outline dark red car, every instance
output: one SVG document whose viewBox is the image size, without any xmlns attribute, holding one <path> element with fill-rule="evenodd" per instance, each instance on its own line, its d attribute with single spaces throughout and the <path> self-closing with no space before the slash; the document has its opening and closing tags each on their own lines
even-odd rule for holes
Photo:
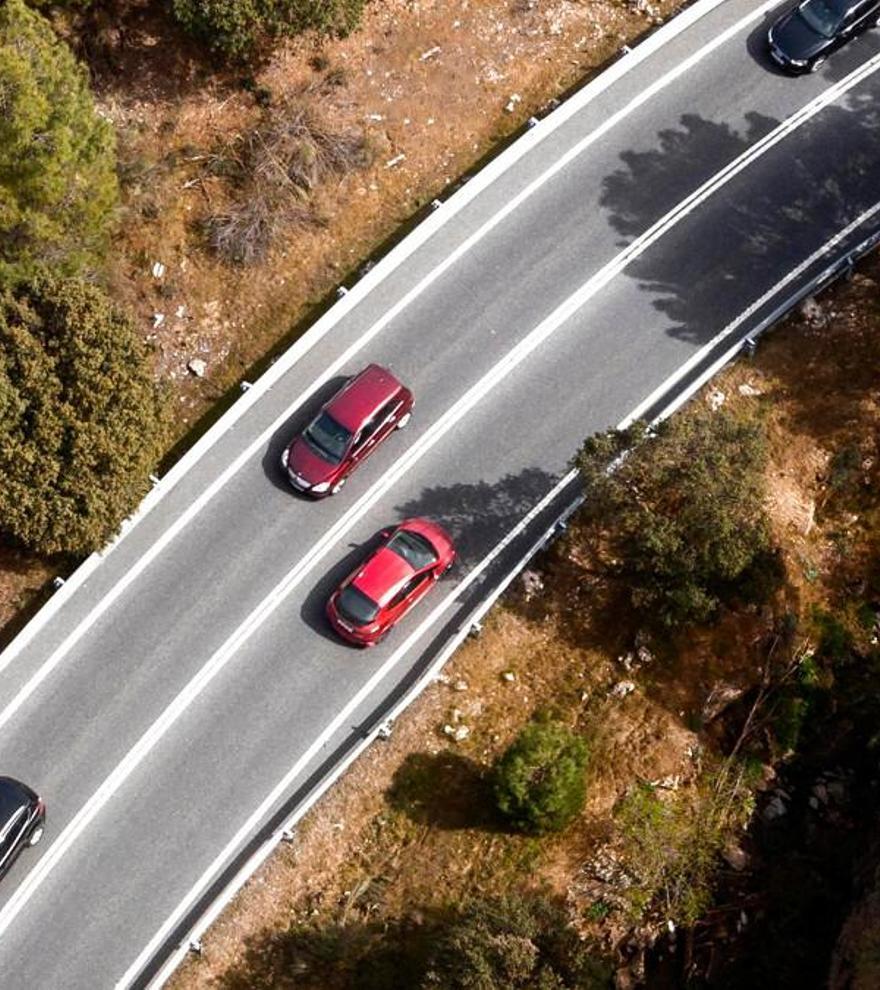
<svg viewBox="0 0 880 990">
<path fill-rule="evenodd" d="M 382 544 L 330 597 L 326 609 L 329 620 L 335 631 L 348 641 L 363 646 L 375 645 L 428 591 L 455 560 L 455 550 L 452 541 L 440 526 L 426 519 L 414 518 L 405 521 L 395 528 L 382 533 Z"/>
<path fill-rule="evenodd" d="M 393 430 L 403 428 L 409 421 L 414 402 L 412 393 L 387 370 L 375 364 L 371 364 L 348 382 L 328 401 L 310 424 L 284 451 L 281 460 L 291 485 L 301 492 L 318 497 L 339 492 L 351 472 L 372 453 Z"/>
</svg>

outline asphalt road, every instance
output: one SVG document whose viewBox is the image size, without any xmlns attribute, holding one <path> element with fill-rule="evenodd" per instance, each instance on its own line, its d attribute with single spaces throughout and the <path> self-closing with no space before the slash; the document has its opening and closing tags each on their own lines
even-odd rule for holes
<svg viewBox="0 0 880 990">
<path fill-rule="evenodd" d="M 0 655 L 2 771 L 30 782 L 49 803 L 48 829 L 42 845 L 24 854 L 0 886 L 0 969 L 4 989 L 109 987 L 135 978 L 138 957 L 189 892 L 216 874 L 217 856 L 240 846 L 260 827 L 249 820 L 285 776 L 292 779 L 261 816 L 268 818 L 439 641 L 471 603 L 455 586 L 556 483 L 585 434 L 619 423 L 734 320 L 743 335 L 779 300 L 772 290 L 801 265 L 785 291 L 824 264 L 816 254 L 832 236 L 853 244 L 880 225 L 880 192 L 879 31 L 858 39 L 816 75 L 792 80 L 770 68 L 760 48 L 768 16 L 758 15 L 700 58 L 696 55 L 759 6 L 749 0 L 725 0 L 554 127 L 540 125 L 523 154 L 366 293 L 219 438 L 30 639 Z M 416 513 L 438 519 L 457 539 L 462 563 L 405 623 L 374 651 L 358 652 L 334 640 L 321 618 L 325 597 L 385 525 Z M 312 504 L 291 493 L 277 469 L 281 446 L 340 380 L 372 360 L 389 365 L 416 393 L 416 410 L 408 430 L 393 436 L 336 497 Z M 446 594 L 450 607 L 422 636 L 409 636 Z"/>
</svg>

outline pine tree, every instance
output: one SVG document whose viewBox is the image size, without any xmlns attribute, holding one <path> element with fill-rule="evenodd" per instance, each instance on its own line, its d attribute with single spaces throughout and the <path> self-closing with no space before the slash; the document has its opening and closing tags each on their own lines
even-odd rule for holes
<svg viewBox="0 0 880 990">
<path fill-rule="evenodd" d="M 360 20 L 365 0 L 173 0 L 174 15 L 187 30 L 202 37 L 211 48 L 234 58 L 243 58 L 250 54 L 259 41 L 267 37 L 296 34 L 310 29 L 343 35 L 354 29 Z"/>
<path fill-rule="evenodd" d="M 114 135 L 109 123 L 96 114 L 86 74 L 43 16 L 27 8 L 21 0 L 7 0 L 0 9 L 0 284 L 9 285 L 41 264 L 57 266 L 69 274 L 98 263 L 106 245 L 108 228 L 117 199 Z"/>
<path fill-rule="evenodd" d="M 80 279 L 61 277 L 41 270 L 32 281 L 0 293 L 0 484 L 0 533 L 39 553 L 87 553 L 101 547 L 118 529 L 148 488 L 148 476 L 159 456 L 164 438 L 164 397 L 152 378 L 148 352 L 129 319 L 114 307 L 99 288 Z"/>
</svg>

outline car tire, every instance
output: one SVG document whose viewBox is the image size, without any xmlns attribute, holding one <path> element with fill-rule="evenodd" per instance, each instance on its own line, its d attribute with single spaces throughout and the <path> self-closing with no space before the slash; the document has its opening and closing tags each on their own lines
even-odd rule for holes
<svg viewBox="0 0 880 990">
<path fill-rule="evenodd" d="M 331 487 L 330 492 L 331 495 L 335 495 L 339 493 L 345 485 L 347 478 L 343 476 L 336 484 Z"/>
<path fill-rule="evenodd" d="M 398 421 L 395 426 L 395 429 L 404 429 L 408 424 L 410 420 L 412 415 L 411 411 L 407 411 Z"/>
<path fill-rule="evenodd" d="M 45 825 L 44 821 L 40 821 L 32 831 L 28 839 L 27 845 L 30 847 L 36 846 L 42 838 L 45 830 Z"/>
<path fill-rule="evenodd" d="M 814 60 L 809 66 L 809 72 L 814 73 L 818 71 L 826 61 L 826 57 L 821 57 Z"/>
</svg>

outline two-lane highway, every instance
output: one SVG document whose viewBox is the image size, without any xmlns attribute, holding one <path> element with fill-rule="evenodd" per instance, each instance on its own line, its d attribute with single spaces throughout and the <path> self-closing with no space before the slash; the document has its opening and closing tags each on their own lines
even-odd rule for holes
<svg viewBox="0 0 880 990">
<path fill-rule="evenodd" d="M 438 211 L 424 231 L 373 270 L 280 369 L 272 385 L 215 431 L 214 440 L 46 623 L 0 655 L 0 769 L 35 785 L 50 805 L 44 844 L 23 856 L 0 888 L 0 955 L 5 987 L 106 987 L 134 982 L 172 919 L 207 888 L 225 863 L 414 667 L 439 630 L 467 608 L 456 587 L 501 538 L 552 489 L 584 435 L 622 421 L 728 327 L 742 337 L 792 285 L 823 266 L 822 246 L 837 235 L 852 245 L 880 223 L 879 33 L 862 36 L 814 76 L 792 80 L 769 67 L 759 45 L 773 8 L 746 0 L 701 3 L 616 67 L 612 76 L 577 95 Z M 381 647 L 360 653 L 332 637 L 321 614 L 328 592 L 387 524 L 416 513 L 435 517 L 451 531 L 461 550 L 461 564 Z M 288 489 L 277 463 L 284 442 L 340 380 L 372 361 L 389 365 L 417 396 L 413 420 L 360 469 L 339 496 L 313 504 Z M 418 631 L 448 597 L 446 610 Z"/>
</svg>

